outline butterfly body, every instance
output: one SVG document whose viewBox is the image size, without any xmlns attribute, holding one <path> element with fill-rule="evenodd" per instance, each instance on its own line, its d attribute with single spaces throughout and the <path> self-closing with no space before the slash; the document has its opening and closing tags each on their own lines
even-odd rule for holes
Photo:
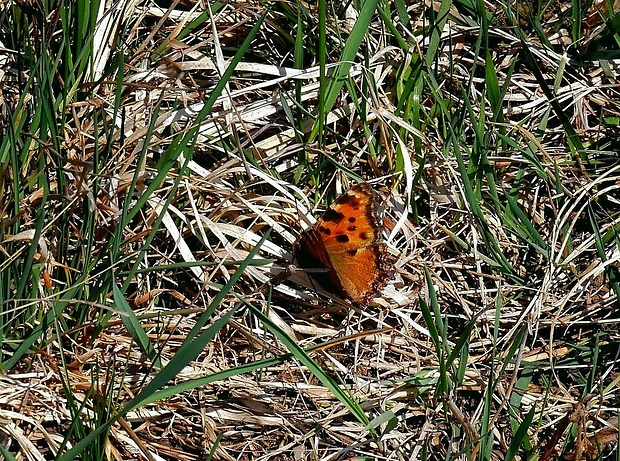
<svg viewBox="0 0 620 461">
<path fill-rule="evenodd" d="M 391 266 L 388 261 L 386 247 L 382 240 L 382 221 L 379 212 L 380 197 L 368 184 L 361 184 L 352 187 L 337 199 L 325 212 L 314 226 L 302 232 L 295 246 L 295 256 L 300 266 L 307 269 L 322 269 L 322 271 L 311 272 L 310 276 L 322 287 L 326 290 L 362 304 L 367 304 L 379 293 L 386 284 Z"/>
</svg>

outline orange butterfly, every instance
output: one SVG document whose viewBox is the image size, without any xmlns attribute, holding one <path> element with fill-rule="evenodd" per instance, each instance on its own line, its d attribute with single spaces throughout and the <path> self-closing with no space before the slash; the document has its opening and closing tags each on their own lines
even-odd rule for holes
<svg viewBox="0 0 620 461">
<path fill-rule="evenodd" d="M 327 269 L 327 271 L 311 273 L 311 277 L 324 289 L 361 304 L 366 304 L 376 297 L 386 284 L 392 267 L 388 259 L 386 246 L 382 241 L 382 221 L 379 211 L 380 196 L 367 184 L 359 184 L 351 188 L 339 197 L 326 211 L 314 226 L 302 232 L 294 247 L 294 254 L 300 266 L 307 269 Z"/>
</svg>

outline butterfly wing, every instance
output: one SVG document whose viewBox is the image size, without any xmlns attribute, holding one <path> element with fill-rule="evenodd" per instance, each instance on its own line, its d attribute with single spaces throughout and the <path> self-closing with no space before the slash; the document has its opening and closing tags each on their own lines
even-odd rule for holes
<svg viewBox="0 0 620 461">
<path fill-rule="evenodd" d="M 378 209 L 379 196 L 368 184 L 360 184 L 349 189 L 330 206 L 314 227 L 301 234 L 296 255 L 301 266 L 307 268 L 323 267 L 328 271 L 324 273 L 315 273 L 310 275 L 324 288 L 350 298 L 357 302 L 364 304 L 372 300 L 385 285 L 390 267 L 385 246 L 381 241 L 381 220 Z"/>
<path fill-rule="evenodd" d="M 383 243 L 375 243 L 349 252 L 333 252 L 329 254 L 333 266 L 346 296 L 361 304 L 367 304 L 379 294 L 387 282 L 389 267 L 386 261 L 386 249 Z"/>
<path fill-rule="evenodd" d="M 311 228 L 302 233 L 296 245 L 295 252 L 295 256 L 300 266 L 307 269 L 317 269 L 317 271 L 309 274 L 317 283 L 327 291 L 345 296 L 346 292 L 334 268 L 324 245 L 320 234 L 315 228 Z"/>
</svg>

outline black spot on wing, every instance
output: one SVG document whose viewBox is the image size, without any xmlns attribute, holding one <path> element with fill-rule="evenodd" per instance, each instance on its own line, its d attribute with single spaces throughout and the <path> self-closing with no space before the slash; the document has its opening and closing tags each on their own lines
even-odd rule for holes
<svg viewBox="0 0 620 461">
<path fill-rule="evenodd" d="M 322 217 L 323 221 L 327 222 L 331 222 L 337 224 L 341 222 L 344 218 L 344 214 L 341 213 L 336 211 L 332 208 L 328 208 L 325 212 Z"/>
<path fill-rule="evenodd" d="M 339 204 L 345 204 L 350 206 L 355 209 L 358 209 L 360 206 L 360 199 L 353 193 L 349 191 L 340 197 L 337 202 Z"/>
<path fill-rule="evenodd" d="M 345 234 L 341 234 L 336 236 L 336 240 L 340 243 L 348 243 L 349 241 L 349 237 Z"/>
</svg>

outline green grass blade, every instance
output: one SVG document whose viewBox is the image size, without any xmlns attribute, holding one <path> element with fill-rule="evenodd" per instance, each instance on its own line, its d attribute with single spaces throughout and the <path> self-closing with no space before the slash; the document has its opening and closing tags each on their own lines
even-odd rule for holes
<svg viewBox="0 0 620 461">
<path fill-rule="evenodd" d="M 349 71 L 351 67 L 356 60 L 356 56 L 374 13 L 377 6 L 378 0 L 365 0 L 362 6 L 360 13 L 345 45 L 339 61 L 339 64 L 332 74 L 328 88 L 325 94 L 322 111 L 325 116 L 332 108 L 345 82 L 349 75 Z M 309 142 L 312 142 L 320 132 L 320 127 L 323 122 L 318 121 L 324 117 L 318 117 L 318 118 L 309 137 Z"/>
<path fill-rule="evenodd" d="M 253 306 L 248 304 L 253 313 L 265 326 L 270 331 L 277 337 L 292 354 L 295 358 L 305 365 L 315 377 L 320 380 L 323 384 L 340 402 L 344 404 L 347 408 L 364 426 L 368 426 L 369 420 L 361 406 L 357 402 L 349 393 L 345 391 L 327 374 L 322 370 L 303 348 L 302 348 L 283 331 L 258 309 Z M 370 432 L 374 433 L 372 427 Z"/>
<path fill-rule="evenodd" d="M 81 440 L 72 448 L 59 458 L 59 460 L 66 461 L 74 459 L 99 435 L 126 413 L 150 402 L 159 390 L 169 382 L 202 351 L 209 341 L 215 337 L 226 324 L 230 317 L 236 312 L 236 308 L 232 309 L 212 323 L 210 327 L 202 331 L 202 327 L 212 318 L 212 314 L 232 289 L 246 268 L 259 251 L 261 246 L 268 236 L 268 232 L 261 239 L 248 255 L 248 256 L 231 277 L 225 287 L 216 295 L 208 308 L 196 325 L 200 324 L 200 328 L 193 328 L 175 355 L 170 361 L 152 380 L 145 388 L 122 408 L 116 416 L 98 427 L 90 434 Z"/>
<path fill-rule="evenodd" d="M 161 363 L 159 355 L 143 328 L 139 320 L 127 302 L 121 290 L 117 284 L 113 284 L 113 291 L 114 306 L 121 313 L 120 317 L 131 337 L 139 346 L 156 368 L 161 368 Z"/>
<path fill-rule="evenodd" d="M 522 447 L 525 443 L 528 437 L 528 430 L 530 427 L 536 413 L 536 407 L 533 406 L 530 410 L 526 415 L 522 422 L 519 426 L 517 430 L 514 434 L 507 453 L 505 457 L 506 461 L 512 461 L 520 452 Z"/>
</svg>

